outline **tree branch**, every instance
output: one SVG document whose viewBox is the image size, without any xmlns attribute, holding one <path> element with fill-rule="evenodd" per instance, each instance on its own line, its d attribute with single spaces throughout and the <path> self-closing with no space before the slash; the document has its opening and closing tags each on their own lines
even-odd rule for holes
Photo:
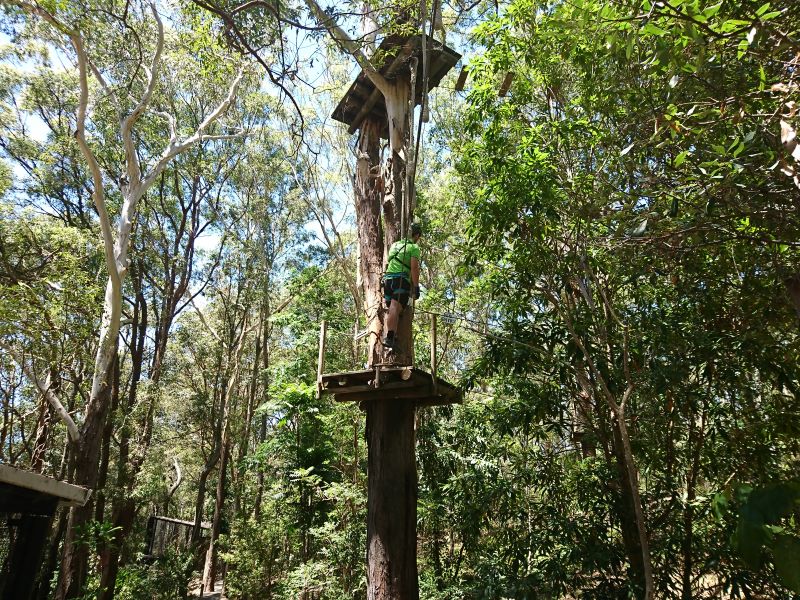
<svg viewBox="0 0 800 600">
<path fill-rule="evenodd" d="M 193 135 L 180 142 L 173 138 L 163 152 L 160 159 L 153 168 L 152 172 L 141 183 L 140 196 L 152 185 L 163 170 L 174 157 L 184 152 L 197 142 L 204 140 L 233 139 L 244 136 L 244 132 L 228 135 L 204 135 L 206 129 L 221 117 L 228 109 L 235 99 L 239 86 L 245 73 L 242 67 L 233 81 L 226 97 L 202 122 Z"/>
<path fill-rule="evenodd" d="M 57 396 L 52 390 L 53 383 L 49 374 L 46 382 L 44 382 L 36 375 L 31 366 L 26 363 L 22 354 L 4 342 L 0 342 L 0 346 L 12 356 L 15 362 L 19 365 L 23 372 L 39 390 L 65 424 L 67 428 L 69 439 L 76 444 L 81 441 L 81 434 L 76 424 Z"/>
<path fill-rule="evenodd" d="M 141 171 L 138 158 L 132 137 L 133 127 L 149 104 L 155 88 L 164 42 L 164 30 L 163 23 L 154 5 L 151 1 L 149 5 L 157 25 L 158 37 L 150 68 L 144 69 L 147 76 L 147 86 L 141 98 L 130 114 L 121 121 L 120 131 L 125 150 L 128 184 L 131 190 L 137 189 L 141 182 Z"/>
<path fill-rule="evenodd" d="M 384 96 L 390 93 L 390 84 L 378 71 L 363 51 L 359 44 L 350 38 L 347 34 L 319 5 L 315 0 L 304 0 L 304 2 L 320 25 L 326 29 L 340 48 L 352 56 L 356 60 L 370 80 Z"/>
<path fill-rule="evenodd" d="M 212 336 L 220 345 L 225 345 L 218 333 L 209 325 L 204 316 L 202 312 L 196 305 L 193 299 L 189 300 L 190 305 L 194 308 L 201 322 L 206 329 Z"/>
</svg>

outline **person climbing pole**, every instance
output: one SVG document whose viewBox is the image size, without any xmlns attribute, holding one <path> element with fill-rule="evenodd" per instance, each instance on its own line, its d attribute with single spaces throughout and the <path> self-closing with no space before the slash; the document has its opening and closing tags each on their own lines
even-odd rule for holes
<svg viewBox="0 0 800 600">
<path fill-rule="evenodd" d="M 412 294 L 415 299 L 419 298 L 420 249 L 418 243 L 422 233 L 422 226 L 418 223 L 413 223 L 410 229 L 411 239 L 406 238 L 399 240 L 392 245 L 389 252 L 386 272 L 384 276 L 384 299 L 388 309 L 388 313 L 385 324 L 386 334 L 384 341 L 384 347 L 391 350 L 395 348 L 396 342 L 396 331 L 400 315 L 407 304 Z"/>
</svg>

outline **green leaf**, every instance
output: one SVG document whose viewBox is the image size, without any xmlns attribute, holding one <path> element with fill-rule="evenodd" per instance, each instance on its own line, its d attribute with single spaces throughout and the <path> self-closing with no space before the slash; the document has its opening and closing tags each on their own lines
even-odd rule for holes
<svg viewBox="0 0 800 600">
<path fill-rule="evenodd" d="M 667 35 L 668 31 L 659 27 L 652 22 L 648 22 L 642 29 L 641 32 L 645 35 L 654 35 L 660 37 Z"/>
<path fill-rule="evenodd" d="M 708 19 L 709 19 L 716 15 L 719 11 L 722 5 L 722 1 L 706 8 L 703 12 L 703 15 Z"/>
<path fill-rule="evenodd" d="M 741 40 L 737 47 L 738 52 L 737 53 L 737 59 L 741 59 L 747 51 L 749 47 L 750 43 L 746 37 Z"/>
<path fill-rule="evenodd" d="M 681 166 L 684 162 L 690 151 L 686 150 L 678 154 L 675 158 L 673 162 L 673 167 L 677 167 Z"/>
<path fill-rule="evenodd" d="M 715 515 L 718 520 L 722 520 L 728 509 L 728 498 L 724 493 L 715 494 L 711 502 L 712 509 Z"/>
<path fill-rule="evenodd" d="M 768 11 L 771 5 L 768 1 L 756 10 L 756 16 L 760 16 Z"/>
<path fill-rule="evenodd" d="M 772 545 L 773 559 L 776 571 L 785 586 L 796 593 L 800 593 L 800 538 L 788 535 L 778 535 Z"/>
</svg>

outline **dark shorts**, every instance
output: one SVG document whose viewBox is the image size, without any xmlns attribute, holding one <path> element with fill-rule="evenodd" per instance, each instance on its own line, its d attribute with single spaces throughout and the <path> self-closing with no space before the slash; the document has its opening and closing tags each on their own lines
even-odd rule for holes
<svg viewBox="0 0 800 600">
<path fill-rule="evenodd" d="M 399 276 L 391 277 L 387 276 L 384 281 L 384 299 L 388 307 L 393 299 L 398 301 L 404 308 L 408 303 L 411 293 L 411 282 L 403 276 Z"/>
</svg>

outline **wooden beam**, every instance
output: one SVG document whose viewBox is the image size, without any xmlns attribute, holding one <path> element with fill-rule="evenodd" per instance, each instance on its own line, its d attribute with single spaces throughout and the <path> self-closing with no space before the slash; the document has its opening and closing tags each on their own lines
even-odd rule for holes
<svg viewBox="0 0 800 600">
<path fill-rule="evenodd" d="M 504 97 L 509 90 L 514 78 L 514 74 L 515 73 L 511 72 L 506 73 L 506 74 L 498 94 L 499 97 Z"/>
<path fill-rule="evenodd" d="M 424 383 L 420 383 L 404 381 L 395 381 L 383 383 L 376 387 L 372 384 L 354 385 L 341 388 L 325 388 L 322 392 L 335 394 L 338 401 L 346 401 L 348 395 L 362 393 L 362 392 L 371 393 L 374 395 L 378 392 L 382 393 L 387 390 L 422 390 L 428 387 Z"/>
<path fill-rule="evenodd" d="M 397 389 L 388 389 L 380 388 L 377 390 L 362 391 L 353 393 L 338 393 L 334 395 L 337 402 L 357 402 L 377 400 L 384 400 L 390 402 L 394 400 L 413 400 L 431 397 L 431 389 L 430 384 L 423 386 L 414 386 L 413 388 Z M 458 394 L 440 394 L 436 395 L 442 399 L 442 404 L 459 403 Z"/>
<path fill-rule="evenodd" d="M 468 75 L 468 71 L 466 66 L 462 66 L 462 68 L 459 74 L 457 81 L 455 85 L 455 91 L 463 91 Z"/>
<path fill-rule="evenodd" d="M 422 397 L 415 400 L 416 407 L 445 406 L 455 404 L 461 404 L 461 399 L 454 399 L 446 396 L 438 395 L 432 395 L 430 396 Z"/>
</svg>

